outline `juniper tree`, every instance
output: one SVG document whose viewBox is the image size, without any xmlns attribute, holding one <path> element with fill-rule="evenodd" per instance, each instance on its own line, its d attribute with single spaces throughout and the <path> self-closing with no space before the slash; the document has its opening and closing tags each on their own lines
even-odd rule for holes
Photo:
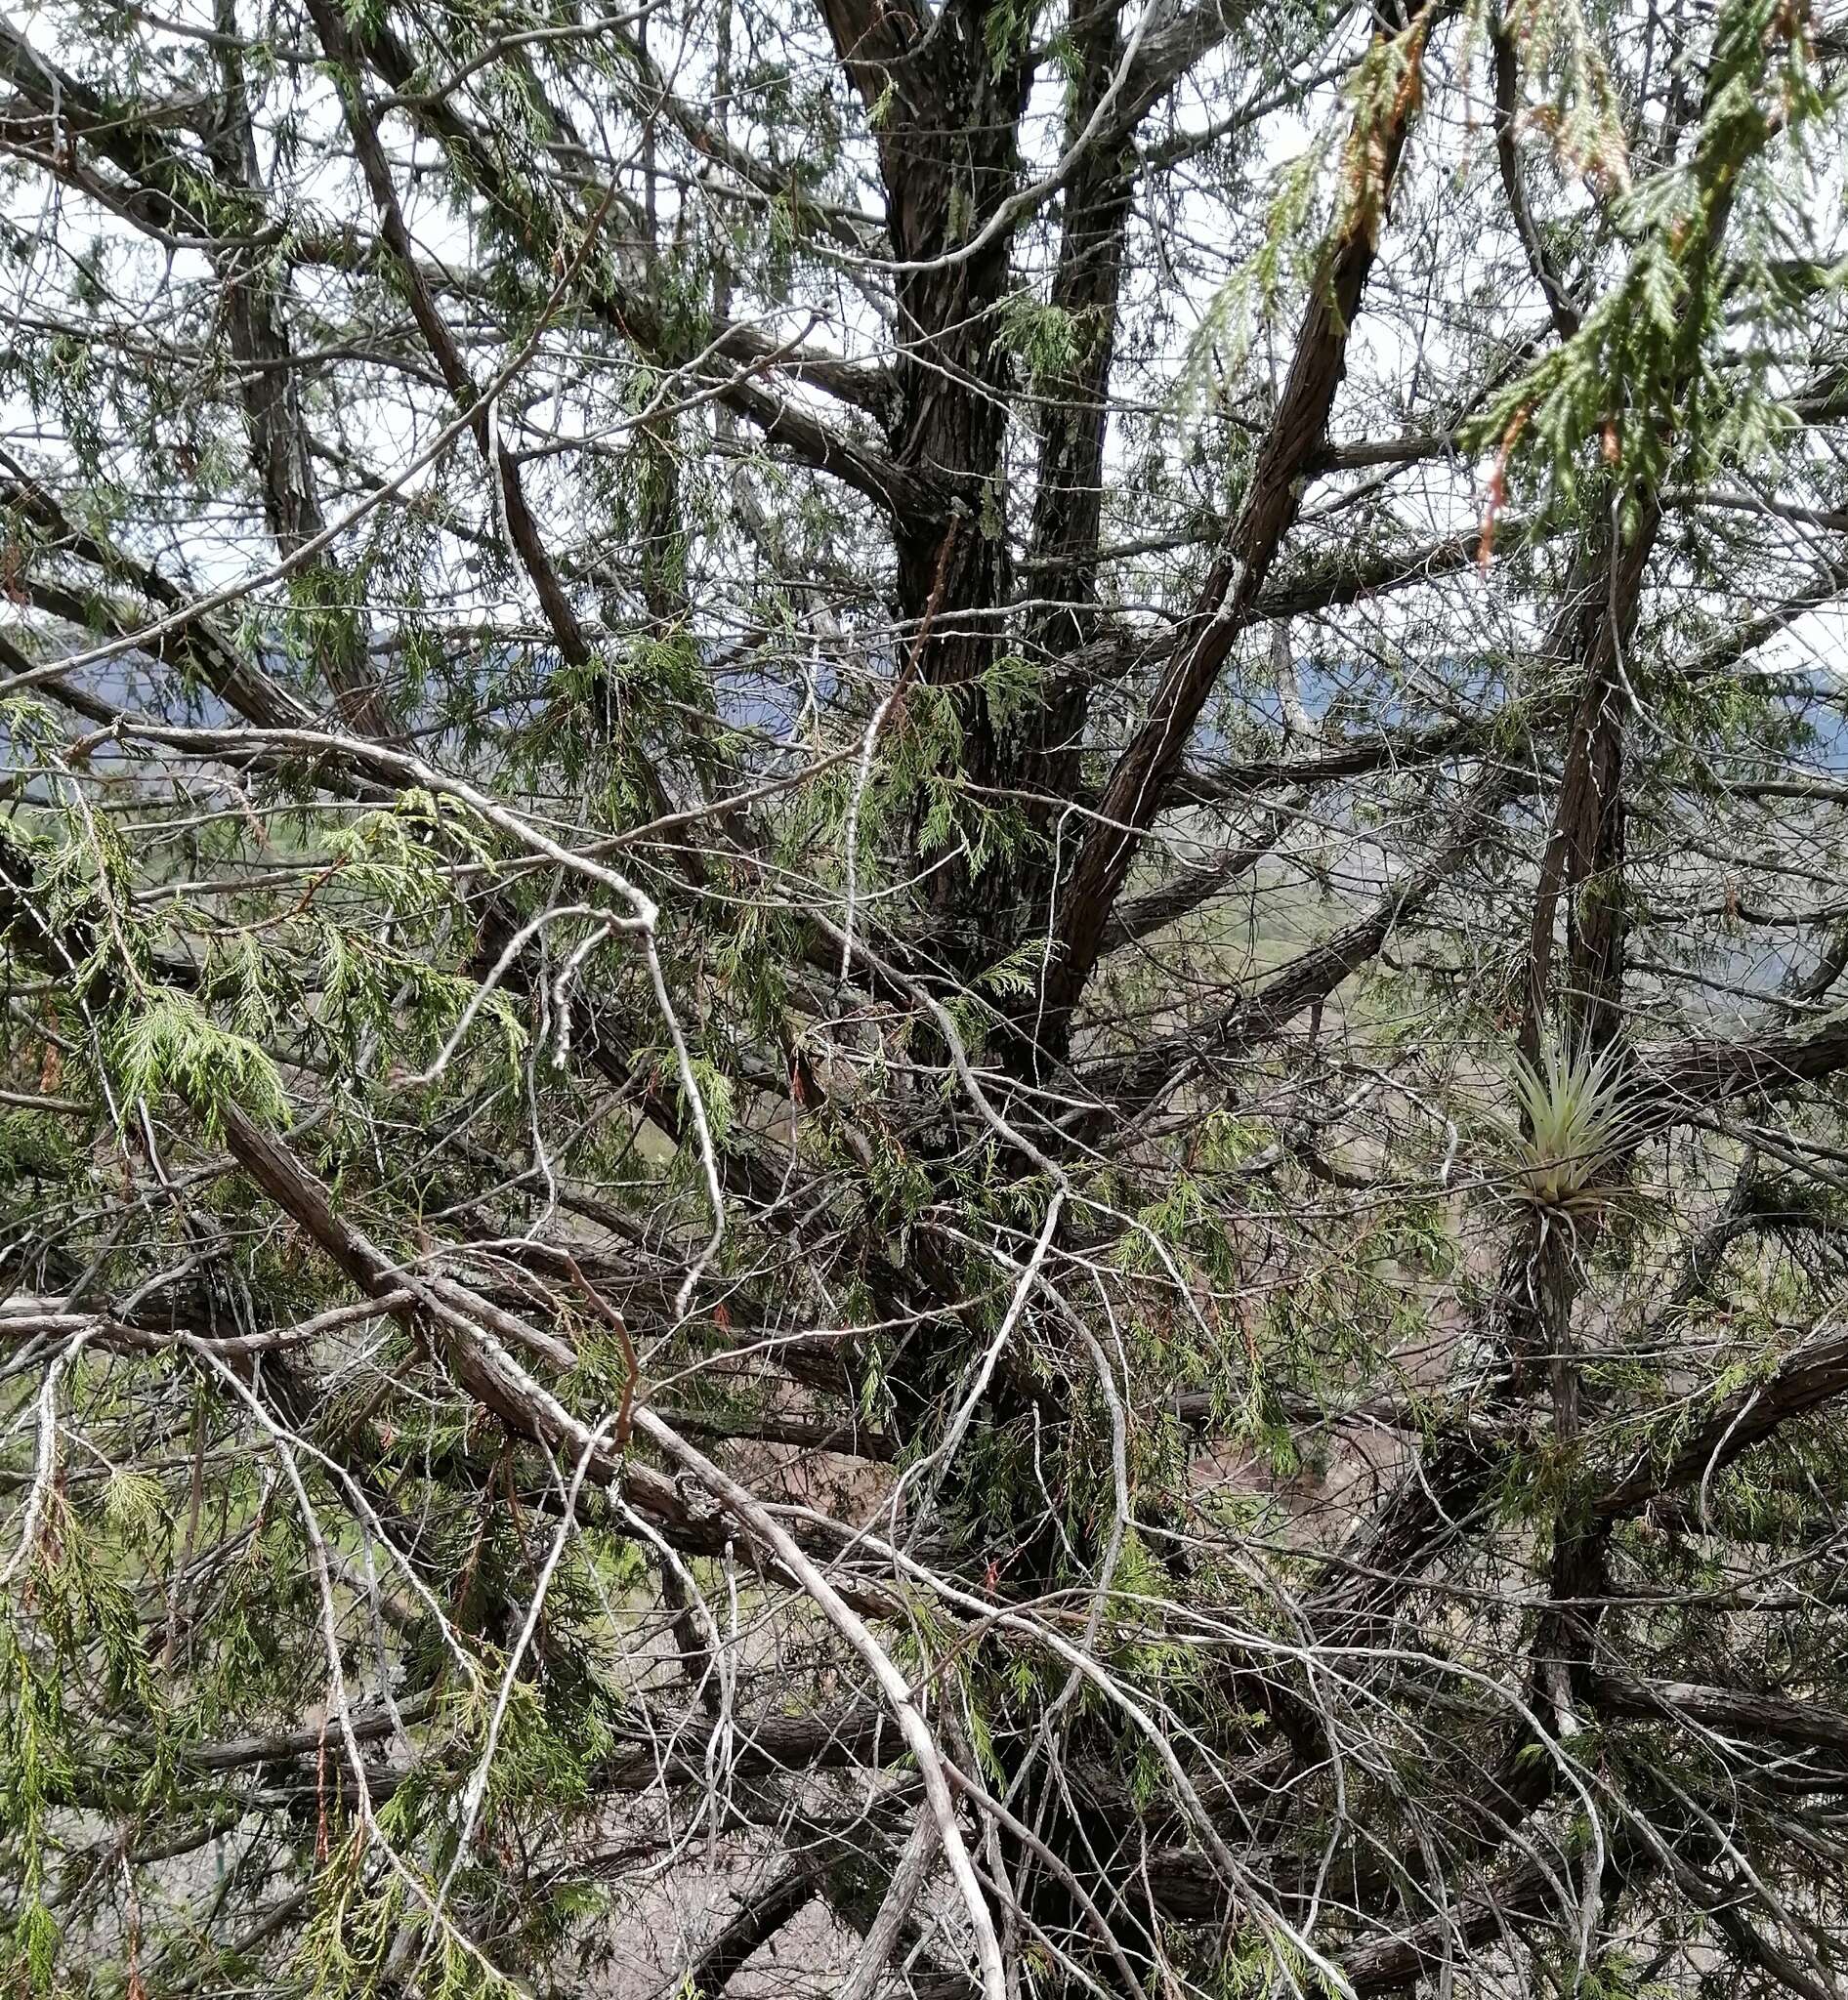
<svg viewBox="0 0 1848 2000">
<path fill-rule="evenodd" d="M 60 0 L 0 22 L 5 271 L 0 827 L 0 1967 L 20 1994 L 1200 1993 L 1838 1993 L 1848 1755 L 1842 1541 L 1848 918 L 1840 602 L 1848 592 L 1841 24 L 1811 0 L 670 0 L 630 12 L 483 0 L 215 0 L 210 12 Z"/>
</svg>

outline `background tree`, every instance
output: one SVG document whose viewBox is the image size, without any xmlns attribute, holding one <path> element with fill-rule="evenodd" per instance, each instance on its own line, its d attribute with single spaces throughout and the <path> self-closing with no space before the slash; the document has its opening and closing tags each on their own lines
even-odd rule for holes
<svg viewBox="0 0 1848 2000">
<path fill-rule="evenodd" d="M 1840 1993 L 1845 1960 L 1844 1258 L 1848 760 L 1836 657 L 1848 570 L 1841 27 L 1806 0 L 679 0 L 604 14 L 567 0 L 220 0 L 175 13 L 68 0 L 0 22 L 5 270 L 0 1103 L 0 1967 L 19 1993 L 652 1994 Z"/>
</svg>

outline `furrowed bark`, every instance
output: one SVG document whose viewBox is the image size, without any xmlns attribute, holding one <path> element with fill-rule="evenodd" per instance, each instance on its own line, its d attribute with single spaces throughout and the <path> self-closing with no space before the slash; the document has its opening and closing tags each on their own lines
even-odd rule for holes
<svg viewBox="0 0 1848 2000">
<path fill-rule="evenodd" d="M 294 360 L 286 308 L 286 279 L 279 286 L 263 258 L 229 248 L 216 258 L 227 284 L 231 351 L 243 366 L 240 385 L 255 469 L 261 480 L 265 513 L 279 553 L 287 558 L 326 529 L 303 413 L 301 373 Z M 382 690 L 367 655 L 365 629 L 357 611 L 340 612 L 345 587 L 339 568 L 322 557 L 300 572 L 297 587 L 313 602 L 334 607 L 327 638 L 316 649 L 316 664 L 329 680 L 344 718 L 357 732 L 376 740 L 389 736 L 390 724 Z M 222 181 L 260 211 L 259 171 L 233 0 L 217 0 L 215 11 L 223 96 L 208 146 Z"/>
<path fill-rule="evenodd" d="M 1252 619 L 1276 556 L 1298 512 L 1304 482 L 1324 443 L 1327 423 L 1345 367 L 1347 341 L 1373 265 L 1396 172 L 1420 100 L 1419 70 L 1433 11 L 1418 3 L 1384 16 L 1377 46 L 1396 51 L 1403 66 L 1393 102 L 1383 112 L 1364 111 L 1349 139 L 1350 187 L 1340 234 L 1325 254 L 1274 419 L 1260 449 L 1239 516 L 1188 626 L 1183 644 L 1099 799 L 1099 814 L 1062 890 L 1053 932 L 1053 950 L 1037 1010 L 1044 1041 L 1056 1053 L 1069 1036 L 1070 1021 L 1099 956 L 1109 918 L 1142 838 L 1163 804 L 1184 757 L 1191 732 L 1239 637 Z"/>
<path fill-rule="evenodd" d="M 1028 569 L 1062 603 L 1038 615 L 1029 637 L 1029 657 L 1043 657 L 1048 696 L 1030 711 L 1033 741 L 1026 774 L 1029 787 L 1058 802 L 1074 794 L 1089 690 L 1082 679 L 1060 677 L 1061 665 L 1095 638 L 1110 394 L 1126 235 L 1135 203 L 1134 160 L 1111 146 L 1093 144 L 1084 152 L 1066 188 L 1059 253 L 1048 303 L 1071 351 L 1067 364 L 1034 385 L 1046 407 L 1038 449 Z M 1124 61 L 1120 7 L 1107 6 L 1089 18 L 1077 44 L 1079 77 L 1067 117 L 1066 144 L 1074 147 L 1109 98 Z M 1035 881 L 1026 897 L 1036 910 L 1050 883 Z M 1050 832 L 1043 813 L 1036 815 L 1042 835 Z"/>
<path fill-rule="evenodd" d="M 963 731 L 958 772 L 976 787 L 1013 786 L 1020 773 L 983 685 L 1003 647 L 1012 578 L 1006 532 L 1005 437 L 1009 361 L 999 312 L 1011 284 L 1011 231 L 984 228 L 1016 188 L 1019 128 L 1029 72 L 1023 48 L 994 50 L 979 0 L 949 0 L 936 13 L 910 4 L 866 6 L 860 0 L 822 0 L 821 12 L 845 72 L 873 118 L 893 258 L 898 350 L 890 454 L 908 479 L 929 483 L 937 498 L 929 508 L 895 511 L 896 599 L 917 659 L 904 670 L 950 697 Z M 971 911 L 972 869 L 954 854 L 931 875 L 928 898 L 945 946 L 955 963 L 973 967 L 992 947 L 993 926 Z M 992 869 L 980 894 L 991 909 L 1008 909 L 1013 888 Z M 912 817 L 915 838 L 929 808 L 921 801 Z"/>
</svg>

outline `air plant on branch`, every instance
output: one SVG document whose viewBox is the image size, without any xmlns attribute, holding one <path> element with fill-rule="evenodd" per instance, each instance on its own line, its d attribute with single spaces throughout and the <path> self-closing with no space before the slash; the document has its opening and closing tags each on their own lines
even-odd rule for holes
<svg viewBox="0 0 1848 2000">
<path fill-rule="evenodd" d="M 1625 1092 L 1621 1047 L 1614 1041 L 1597 1052 L 1582 1047 L 1567 1052 L 1553 1045 L 1543 1051 L 1537 1065 L 1517 1053 L 1508 1075 L 1520 1111 L 1519 1123 L 1496 1121 L 1509 1151 L 1508 1180 L 1516 1198 L 1542 1211 L 1579 1218 L 1603 1211 L 1617 1191 L 1612 1169 L 1635 1139 L 1635 1119 Z"/>
</svg>

